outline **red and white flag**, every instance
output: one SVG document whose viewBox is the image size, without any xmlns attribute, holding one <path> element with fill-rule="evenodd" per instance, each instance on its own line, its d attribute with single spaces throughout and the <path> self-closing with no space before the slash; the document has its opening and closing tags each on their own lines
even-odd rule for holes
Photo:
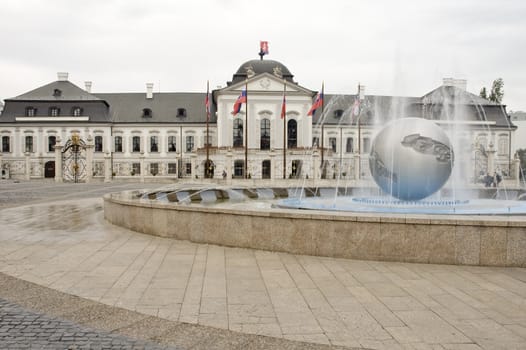
<svg viewBox="0 0 526 350">
<path fill-rule="evenodd" d="M 269 54 L 268 41 L 260 41 L 260 54 L 264 55 L 268 55 Z"/>
</svg>

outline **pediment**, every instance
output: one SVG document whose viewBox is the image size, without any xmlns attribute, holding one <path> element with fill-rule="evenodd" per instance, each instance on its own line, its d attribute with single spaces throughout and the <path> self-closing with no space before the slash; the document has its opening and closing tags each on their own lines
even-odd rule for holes
<svg viewBox="0 0 526 350">
<path fill-rule="evenodd" d="M 221 94 L 232 92 L 239 93 L 247 84 L 249 92 L 267 92 L 282 93 L 284 89 L 284 83 L 286 83 L 286 87 L 287 93 L 297 93 L 312 96 L 314 92 L 289 81 L 285 81 L 269 73 L 263 73 L 248 79 L 246 82 L 237 83 L 220 90 Z"/>
</svg>

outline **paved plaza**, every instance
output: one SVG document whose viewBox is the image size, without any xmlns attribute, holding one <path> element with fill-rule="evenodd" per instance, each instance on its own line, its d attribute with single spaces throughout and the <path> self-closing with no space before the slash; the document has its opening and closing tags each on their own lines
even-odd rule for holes
<svg viewBox="0 0 526 350">
<path fill-rule="evenodd" d="M 58 322 L 75 322 L 74 327 L 91 327 L 100 331 L 110 333 L 132 346 L 141 341 L 179 349 L 316 349 L 335 348 L 406 349 L 526 349 L 526 269 L 396 263 L 325 258 L 199 244 L 144 235 L 108 224 L 103 217 L 102 193 L 135 188 L 156 188 L 156 184 L 70 184 L 1 182 L 0 190 L 0 305 L 7 305 L 10 314 L 39 312 L 59 318 Z M 0 327 L 0 345 L 4 333 Z"/>
</svg>

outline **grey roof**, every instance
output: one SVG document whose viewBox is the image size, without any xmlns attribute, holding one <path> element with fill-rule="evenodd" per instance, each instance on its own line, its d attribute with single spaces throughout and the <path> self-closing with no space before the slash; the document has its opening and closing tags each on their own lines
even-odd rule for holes
<svg viewBox="0 0 526 350">
<path fill-rule="evenodd" d="M 29 101 L 100 101 L 100 99 L 68 81 L 57 81 L 50 83 L 13 98 L 7 99 L 6 101 L 10 100 Z M 60 90 L 61 92 L 60 96 L 55 96 L 54 94 L 55 90 Z"/>
<path fill-rule="evenodd" d="M 488 105 L 497 105 L 499 104 L 490 101 L 479 96 L 454 86 L 441 86 L 422 96 L 423 103 L 432 104 L 446 103 L 455 104 L 465 104 Z"/>
<path fill-rule="evenodd" d="M 147 124 L 154 123 L 206 123 L 205 98 L 206 93 L 154 93 L 152 99 L 146 99 L 146 93 L 99 93 L 95 96 L 106 101 L 110 106 L 110 112 L 111 120 L 115 123 L 143 123 Z M 215 109 L 213 103 L 211 103 L 211 123 L 216 123 Z M 143 109 L 150 109 L 152 113 L 151 117 L 143 117 Z M 178 116 L 178 109 L 186 109 L 186 117 L 182 117 Z"/>
<path fill-rule="evenodd" d="M 293 76 L 289 69 L 285 65 L 280 62 L 273 60 L 258 59 L 254 59 L 246 62 L 241 65 L 233 76 L 232 81 L 228 83 L 228 85 L 237 83 L 243 81 L 248 78 L 252 76 L 264 73 L 272 74 L 285 79 L 290 82 L 293 82 Z M 254 75 L 248 74 L 248 72 L 254 73 Z M 279 72 L 280 76 L 275 73 Z"/>
<path fill-rule="evenodd" d="M 415 117 L 439 120 L 446 120 L 454 118 L 460 118 L 464 121 L 484 121 L 495 122 L 495 127 L 516 129 L 508 116 L 504 105 L 499 105 L 480 98 L 470 93 L 454 87 L 441 87 L 421 97 L 378 96 L 366 95 L 360 105 L 360 123 L 363 125 L 384 123 L 394 119 L 405 117 Z M 331 95 L 325 94 L 323 116 L 321 110 L 317 110 L 313 119 L 313 124 L 319 124 L 322 118 L 325 125 L 343 125 L 356 124 L 357 116 L 353 114 L 353 107 L 358 95 Z M 483 105 L 477 102 L 484 102 Z"/>
</svg>

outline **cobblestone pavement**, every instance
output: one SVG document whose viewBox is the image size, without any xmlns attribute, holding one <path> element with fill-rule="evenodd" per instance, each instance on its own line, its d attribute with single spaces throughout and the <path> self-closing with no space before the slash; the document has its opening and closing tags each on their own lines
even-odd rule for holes
<svg viewBox="0 0 526 350">
<path fill-rule="evenodd" d="M 72 322 L 51 317 L 30 311 L 0 298 L 0 349 L 72 349 L 130 349 L 169 350 L 177 348 L 159 345 L 144 341 L 107 333 L 90 328 L 80 326 Z"/>
</svg>

